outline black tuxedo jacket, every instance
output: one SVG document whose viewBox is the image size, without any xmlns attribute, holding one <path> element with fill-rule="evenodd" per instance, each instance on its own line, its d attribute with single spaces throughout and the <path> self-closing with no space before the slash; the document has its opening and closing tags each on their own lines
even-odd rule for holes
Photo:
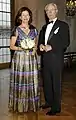
<svg viewBox="0 0 76 120">
<path fill-rule="evenodd" d="M 70 43 L 70 39 L 69 28 L 68 24 L 63 21 L 61 21 L 57 19 L 49 35 L 49 37 L 47 43 L 47 44 L 52 46 L 52 50 L 46 53 L 48 54 L 49 53 L 48 57 L 47 55 L 48 59 L 47 57 L 48 60 L 50 56 L 55 55 L 59 61 L 59 58 L 63 58 L 64 56 L 64 51 L 66 50 Z M 45 46 L 45 33 L 47 25 L 46 23 L 42 28 L 39 35 L 38 44 L 38 49 L 40 45 L 40 44 L 44 44 Z M 46 52 L 42 52 L 44 56 L 45 53 Z M 55 30 L 59 29 L 58 30 L 58 31 Z"/>
<path fill-rule="evenodd" d="M 65 50 L 66 50 L 70 43 L 70 41 L 69 28 L 68 24 L 62 21 L 58 20 L 57 19 L 50 33 L 47 43 L 48 44 L 52 46 L 52 51 L 50 52 L 58 53 L 56 52 L 61 52 Z M 38 46 L 41 44 L 45 44 L 45 33 L 47 25 L 47 24 L 43 26 L 40 32 L 39 37 Z M 56 34 L 54 33 L 57 28 L 59 28 L 58 32 Z"/>
</svg>

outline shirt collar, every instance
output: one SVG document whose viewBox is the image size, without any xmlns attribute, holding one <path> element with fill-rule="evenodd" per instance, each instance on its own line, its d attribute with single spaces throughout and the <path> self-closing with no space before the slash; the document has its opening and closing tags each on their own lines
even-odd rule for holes
<svg viewBox="0 0 76 120">
<path fill-rule="evenodd" d="M 57 18 L 57 17 L 52 20 L 54 25 L 55 21 L 56 23 Z"/>
</svg>

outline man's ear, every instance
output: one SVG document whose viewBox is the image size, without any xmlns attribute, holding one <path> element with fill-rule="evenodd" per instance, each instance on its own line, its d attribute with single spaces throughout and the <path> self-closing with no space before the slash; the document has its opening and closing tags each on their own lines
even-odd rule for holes
<svg viewBox="0 0 76 120">
<path fill-rule="evenodd" d="M 58 13 L 58 9 L 56 9 L 56 13 Z"/>
</svg>

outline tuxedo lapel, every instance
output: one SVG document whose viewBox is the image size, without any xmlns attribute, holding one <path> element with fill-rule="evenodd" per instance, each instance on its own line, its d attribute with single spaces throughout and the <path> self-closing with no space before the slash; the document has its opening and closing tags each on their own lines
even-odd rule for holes
<svg viewBox="0 0 76 120">
<path fill-rule="evenodd" d="M 54 34 L 55 29 L 58 27 L 57 22 L 58 24 L 58 20 L 56 20 L 55 24 L 53 26 L 48 38 L 48 41 L 47 42 L 51 39 Z"/>
</svg>

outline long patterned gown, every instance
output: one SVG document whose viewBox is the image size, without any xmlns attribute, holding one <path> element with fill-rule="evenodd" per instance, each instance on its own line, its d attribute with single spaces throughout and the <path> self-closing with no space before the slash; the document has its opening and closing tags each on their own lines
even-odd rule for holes
<svg viewBox="0 0 76 120">
<path fill-rule="evenodd" d="M 30 110 L 34 111 L 35 112 L 39 109 L 40 103 L 40 95 L 39 78 L 39 72 L 38 67 L 37 54 L 34 55 L 33 56 L 31 51 L 29 51 L 29 55 L 27 55 L 26 51 L 15 51 L 14 55 L 12 59 L 11 69 L 10 80 L 9 98 L 9 110 L 12 110 L 18 112 L 26 112 Z M 18 47 L 20 45 L 20 41 L 26 38 L 26 37 L 30 37 L 33 41 L 34 39 L 38 34 L 36 29 L 30 29 L 30 31 L 28 35 L 25 34 L 20 27 L 17 27 L 16 29 L 18 32 L 18 36 L 17 41 L 16 43 Z"/>
</svg>

